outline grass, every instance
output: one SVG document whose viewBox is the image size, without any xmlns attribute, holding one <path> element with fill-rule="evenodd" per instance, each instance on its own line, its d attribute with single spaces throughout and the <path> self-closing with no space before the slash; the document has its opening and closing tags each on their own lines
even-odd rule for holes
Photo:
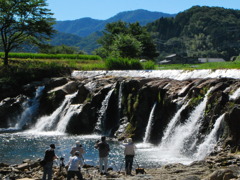
<svg viewBox="0 0 240 180">
<path fill-rule="evenodd" d="M 214 70 L 219 69 L 240 69 L 240 61 L 234 61 L 232 62 L 213 62 L 198 64 L 172 64 L 160 65 L 155 69 L 164 70 L 169 70 L 173 69 L 180 70 L 188 70 L 205 69 L 210 69 Z"/>
<path fill-rule="evenodd" d="M 116 58 L 110 57 L 105 60 L 106 66 L 107 69 L 112 70 L 124 70 L 128 69 L 135 70 L 143 69 L 143 67 L 139 61 L 140 60 L 135 59 L 121 58 Z"/>
<path fill-rule="evenodd" d="M 9 58 L 27 59 L 47 59 L 45 60 L 54 59 L 63 59 L 61 60 L 70 59 L 87 60 L 101 60 L 101 57 L 96 55 L 91 55 L 73 54 L 52 54 L 34 53 L 9 53 Z M 4 55 L 4 53 L 2 52 L 0 52 L 0 57 L 3 57 Z"/>
</svg>

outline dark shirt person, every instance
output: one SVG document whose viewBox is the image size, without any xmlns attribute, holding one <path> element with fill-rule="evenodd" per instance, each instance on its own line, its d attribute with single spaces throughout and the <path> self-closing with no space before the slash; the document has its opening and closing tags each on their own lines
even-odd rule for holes
<svg viewBox="0 0 240 180">
<path fill-rule="evenodd" d="M 106 143 L 106 138 L 104 135 L 102 138 L 101 136 L 101 141 L 99 142 L 98 140 L 96 144 L 95 143 L 95 148 L 98 149 L 99 153 L 99 163 L 100 173 L 102 174 L 106 174 L 107 172 L 108 163 L 108 159 L 109 151 L 110 151 L 109 144 Z M 104 164 L 104 169 L 103 167 Z"/>
<path fill-rule="evenodd" d="M 45 153 L 44 159 L 46 162 L 46 163 L 43 167 L 43 175 L 42 180 L 46 180 L 47 175 L 48 176 L 48 180 L 51 180 L 52 178 L 52 173 L 53 173 L 52 169 L 53 165 L 53 161 L 58 158 L 55 154 L 54 148 L 55 150 L 55 146 L 56 145 L 52 144 L 50 145 L 50 149 L 46 150 Z"/>
</svg>

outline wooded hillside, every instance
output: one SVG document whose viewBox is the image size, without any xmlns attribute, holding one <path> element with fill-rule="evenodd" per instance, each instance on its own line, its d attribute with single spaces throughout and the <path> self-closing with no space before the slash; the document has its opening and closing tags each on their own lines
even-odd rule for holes
<svg viewBox="0 0 240 180">
<path fill-rule="evenodd" d="M 147 25 L 148 30 L 152 32 L 154 38 L 157 45 L 157 48 L 163 58 L 166 55 L 173 53 L 181 54 L 190 57 L 220 57 L 229 60 L 233 56 L 238 56 L 240 51 L 240 10 L 227 9 L 216 7 L 199 6 L 195 6 L 187 10 L 178 14 L 173 18 L 161 18 L 154 22 Z"/>
</svg>

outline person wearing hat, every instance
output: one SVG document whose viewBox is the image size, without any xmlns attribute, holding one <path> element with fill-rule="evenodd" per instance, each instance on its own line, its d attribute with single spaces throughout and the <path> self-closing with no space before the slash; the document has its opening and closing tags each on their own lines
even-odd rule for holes
<svg viewBox="0 0 240 180">
<path fill-rule="evenodd" d="M 46 176 L 48 176 L 48 180 L 51 180 L 52 178 L 52 173 L 53 161 L 58 158 L 55 154 L 54 148 L 55 150 L 55 146 L 56 145 L 52 144 L 50 145 L 50 149 L 46 150 L 45 153 L 44 159 L 46 163 L 43 167 L 43 175 L 42 180 L 46 180 Z"/>
<path fill-rule="evenodd" d="M 80 145 L 80 141 L 76 141 L 76 146 L 73 146 L 70 152 L 71 156 L 74 156 L 76 151 L 78 151 L 80 153 L 79 155 L 80 159 L 81 157 L 84 162 L 83 154 L 85 153 L 85 152 L 81 144 Z"/>
<path fill-rule="evenodd" d="M 80 169 L 83 164 L 82 158 L 80 158 L 80 152 L 78 151 L 77 150 L 74 154 L 74 156 L 71 156 L 68 163 L 68 167 L 67 180 L 71 180 L 72 177 L 73 179 L 75 175 L 77 176 L 79 180 L 83 180 L 83 179 Z"/>
<path fill-rule="evenodd" d="M 125 148 L 124 147 L 125 163 L 125 167 L 126 173 L 127 175 L 131 175 L 132 168 L 134 156 L 135 156 L 135 151 L 136 147 L 132 141 L 132 138 L 128 138 L 127 140 L 124 140 L 123 144 Z"/>
</svg>

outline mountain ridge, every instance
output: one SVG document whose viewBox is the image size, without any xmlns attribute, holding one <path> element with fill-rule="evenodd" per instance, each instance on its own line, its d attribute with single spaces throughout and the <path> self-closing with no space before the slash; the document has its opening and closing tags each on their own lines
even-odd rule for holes
<svg viewBox="0 0 240 180">
<path fill-rule="evenodd" d="M 105 20 L 101 20 L 95 19 L 88 17 L 86 17 L 74 20 L 57 21 L 54 27 L 57 31 L 65 33 L 73 34 L 77 35 L 81 37 L 85 37 L 97 31 L 102 31 L 107 23 L 115 22 L 120 20 L 123 21 L 131 23 L 135 22 L 139 22 L 141 25 L 145 25 L 150 22 L 152 22 L 162 17 L 174 17 L 175 15 L 176 14 L 171 14 L 160 12 L 144 10 L 145 9 L 139 9 L 135 10 L 129 11 L 124 11 L 117 14 L 116 15 Z"/>
</svg>

